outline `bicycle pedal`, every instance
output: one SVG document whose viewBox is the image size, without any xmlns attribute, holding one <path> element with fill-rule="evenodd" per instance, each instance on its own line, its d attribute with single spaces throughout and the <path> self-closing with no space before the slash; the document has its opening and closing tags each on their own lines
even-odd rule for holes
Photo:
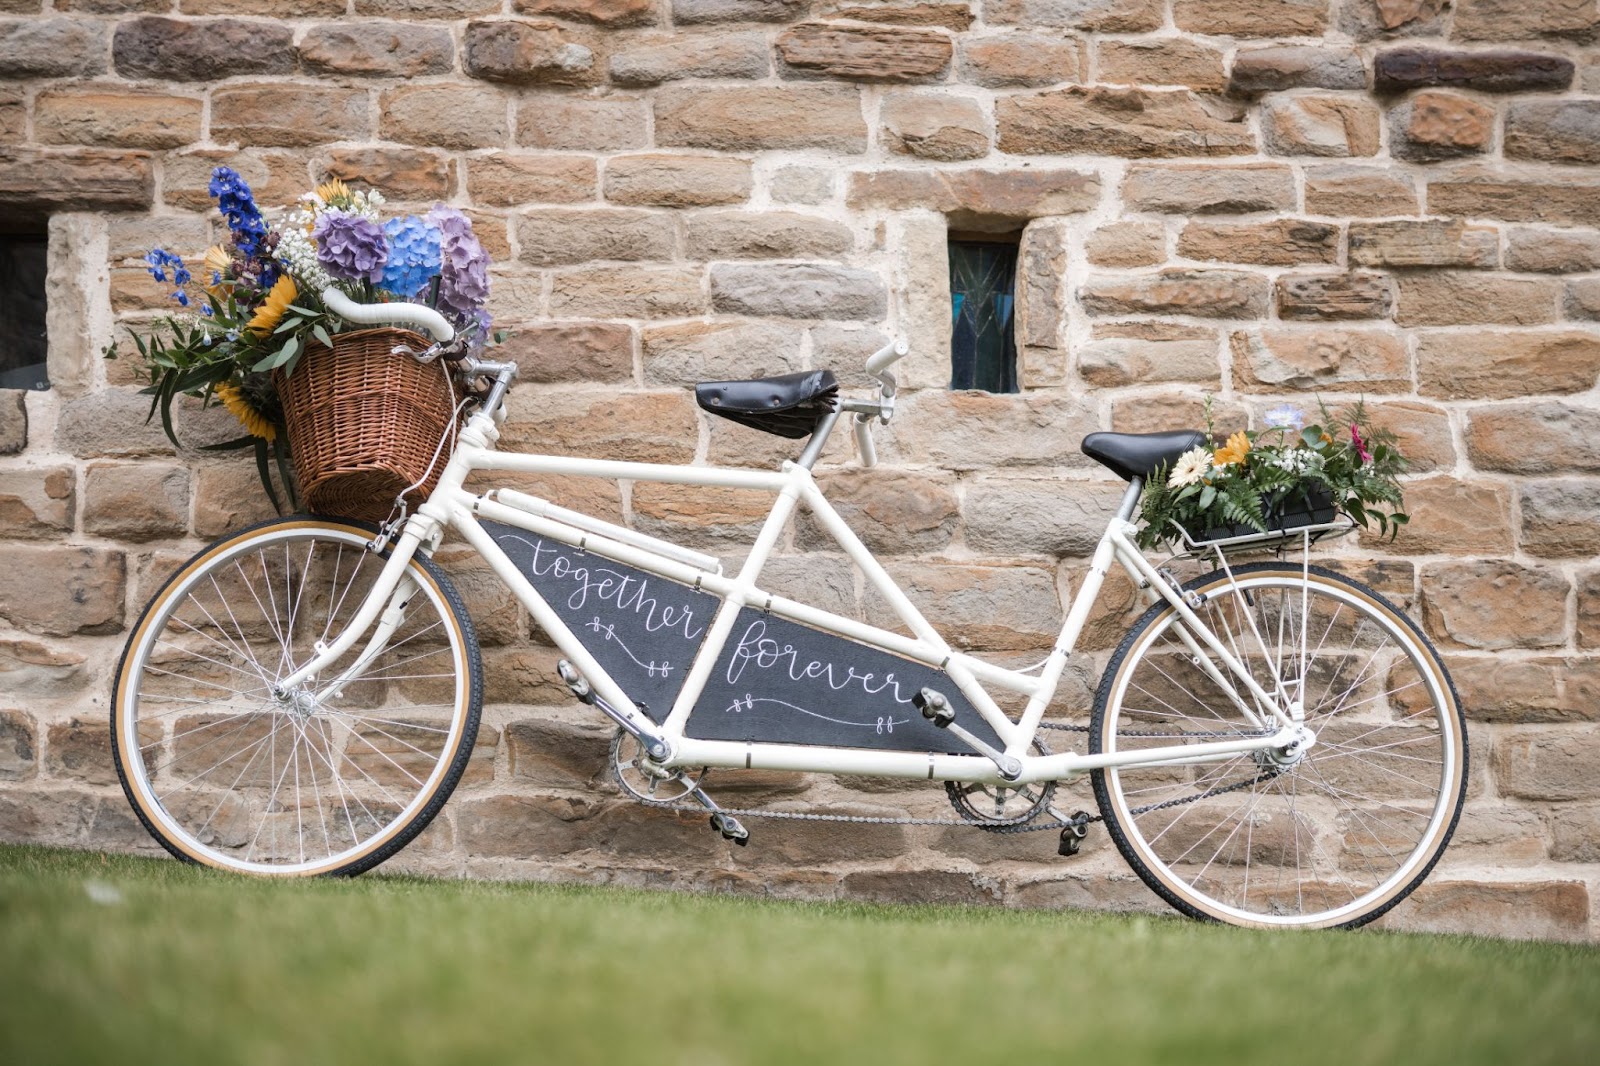
<svg viewBox="0 0 1600 1066">
<path fill-rule="evenodd" d="M 1079 855 L 1083 841 L 1086 839 L 1089 823 L 1089 815 L 1082 810 L 1074 813 L 1062 829 L 1058 846 L 1058 854 L 1067 857 Z"/>
<path fill-rule="evenodd" d="M 719 812 L 711 814 L 710 821 L 711 827 L 722 835 L 724 839 L 730 840 L 740 846 L 747 846 L 749 841 L 749 831 L 734 817 Z"/>
</svg>

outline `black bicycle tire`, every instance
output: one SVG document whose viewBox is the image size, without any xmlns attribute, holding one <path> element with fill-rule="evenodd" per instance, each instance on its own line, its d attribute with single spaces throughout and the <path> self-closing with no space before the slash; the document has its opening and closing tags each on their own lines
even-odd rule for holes
<svg viewBox="0 0 1600 1066">
<path fill-rule="evenodd" d="M 460 593 L 444 571 L 428 556 L 418 551 L 413 558 L 436 583 L 463 636 L 469 676 L 467 716 L 458 750 L 432 799 L 386 843 L 374 851 L 337 868 L 301 876 L 353 877 L 379 866 L 408 845 L 434 820 L 452 795 L 470 760 L 481 720 L 483 692 L 483 672 L 480 648 L 472 620 Z M 220 547 L 267 528 L 293 522 L 315 521 L 364 531 L 376 536 L 379 527 L 366 521 L 311 514 L 295 514 L 264 520 L 224 535 L 193 554 L 161 584 L 135 620 L 116 667 L 109 718 L 112 761 L 128 803 L 144 828 L 164 849 L 179 860 L 194 865 L 206 865 L 168 839 L 146 815 L 123 768 L 118 737 L 118 723 L 124 667 L 146 617 L 160 603 L 167 589 L 199 559 Z M 388 558 L 391 549 L 386 549 L 381 558 Z"/>
<path fill-rule="evenodd" d="M 1407 628 L 1436 665 L 1448 691 L 1461 738 L 1460 751 L 1461 771 L 1451 816 L 1431 856 L 1411 880 L 1384 903 L 1349 920 L 1318 928 L 1356 928 L 1377 920 L 1411 895 L 1431 873 L 1450 843 L 1463 810 L 1470 779 L 1470 746 L 1466 720 L 1455 685 L 1442 658 L 1420 627 L 1379 592 L 1354 579 L 1324 567 L 1313 565 L 1303 569 L 1322 578 L 1344 585 L 1371 599 Z M 1130 867 L 1150 889 L 1181 914 L 1203 921 L 1223 923 L 1224 919 L 1198 909 L 1173 892 L 1144 862 L 1118 819 L 1103 769 L 1094 769 L 1090 776 L 1096 800 L 1109 836 Z M 1148 627 L 1173 608 L 1164 599 L 1152 605 L 1131 626 L 1109 660 L 1098 685 L 1091 717 L 1088 749 L 1091 754 L 1102 754 L 1106 705 L 1112 684 L 1133 645 Z M 1232 567 L 1233 576 L 1241 577 L 1264 572 L 1301 573 L 1301 566 L 1267 561 Z M 1183 584 L 1184 591 L 1196 590 L 1227 578 L 1217 569 Z"/>
</svg>

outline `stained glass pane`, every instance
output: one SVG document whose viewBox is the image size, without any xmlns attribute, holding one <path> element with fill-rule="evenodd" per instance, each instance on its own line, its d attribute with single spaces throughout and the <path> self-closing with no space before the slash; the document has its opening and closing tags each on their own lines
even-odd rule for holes
<svg viewBox="0 0 1600 1066">
<path fill-rule="evenodd" d="M 952 241 L 948 245 L 952 295 L 952 389 L 976 389 L 1000 393 L 1018 391 L 1014 331 L 1012 327 L 1018 246 L 1008 242 Z"/>
</svg>

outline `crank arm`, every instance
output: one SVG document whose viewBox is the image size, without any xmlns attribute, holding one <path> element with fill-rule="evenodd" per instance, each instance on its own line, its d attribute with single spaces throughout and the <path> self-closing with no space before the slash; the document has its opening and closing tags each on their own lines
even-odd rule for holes
<svg viewBox="0 0 1600 1066">
<path fill-rule="evenodd" d="M 1024 768 L 1021 760 L 996 749 L 955 722 L 955 712 L 943 694 L 930 688 L 923 688 L 913 697 L 912 702 L 935 727 L 945 729 L 973 749 L 992 761 L 996 766 L 1001 777 L 1008 781 L 1017 781 L 1021 776 Z"/>
<path fill-rule="evenodd" d="M 649 758 L 656 763 L 663 763 L 671 757 L 672 747 L 662 735 L 638 722 L 635 716 L 626 715 L 614 708 L 595 692 L 592 687 L 569 661 L 562 659 L 557 664 L 558 673 L 573 695 L 582 702 L 594 706 L 612 720 L 615 724 L 639 743 Z"/>
</svg>

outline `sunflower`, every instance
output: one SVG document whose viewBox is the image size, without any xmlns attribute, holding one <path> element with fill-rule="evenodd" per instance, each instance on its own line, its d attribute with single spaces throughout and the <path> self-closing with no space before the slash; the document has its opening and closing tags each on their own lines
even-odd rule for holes
<svg viewBox="0 0 1600 1066">
<path fill-rule="evenodd" d="M 263 302 L 258 307 L 245 327 L 248 331 L 261 335 L 269 334 L 277 327 L 285 312 L 298 296 L 298 290 L 291 276 L 284 273 L 275 283 Z"/>
<path fill-rule="evenodd" d="M 1237 463 L 1242 463 L 1251 449 L 1251 442 L 1245 431 L 1239 430 L 1230 436 L 1222 448 L 1217 449 L 1214 455 L 1214 462 L 1216 466 L 1220 467 Z"/>
<path fill-rule="evenodd" d="M 351 198 L 351 192 L 348 186 L 342 180 L 335 178 L 317 187 L 315 191 L 315 196 L 324 206 L 346 206 Z"/>
<path fill-rule="evenodd" d="M 253 406 L 244 389 L 230 382 L 222 382 L 215 387 L 215 394 L 227 410 L 234 415 L 250 435 L 264 439 L 271 443 L 276 437 L 276 426 L 267 416 Z"/>
<path fill-rule="evenodd" d="M 204 287 L 207 292 L 215 296 L 221 296 L 226 288 L 231 267 L 231 259 L 225 248 L 220 245 L 214 245 L 205 252 L 203 264 L 205 282 Z"/>
</svg>

